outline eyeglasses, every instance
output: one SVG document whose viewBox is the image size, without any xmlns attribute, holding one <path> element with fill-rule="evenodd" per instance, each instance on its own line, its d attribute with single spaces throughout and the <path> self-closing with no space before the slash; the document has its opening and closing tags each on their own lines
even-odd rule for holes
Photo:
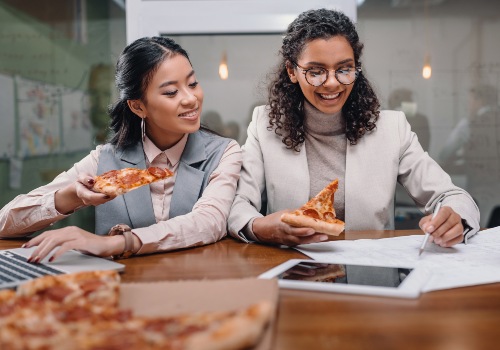
<svg viewBox="0 0 500 350">
<path fill-rule="evenodd" d="M 307 82 L 311 85 L 317 87 L 323 85 L 327 81 L 329 74 L 330 70 L 320 67 L 306 68 L 302 67 L 295 62 L 292 62 L 295 66 L 301 69 L 304 75 Z M 349 85 L 353 83 L 357 78 L 362 69 L 358 66 L 359 67 L 351 67 L 341 68 L 334 71 L 334 75 L 338 82 L 344 85 Z"/>
</svg>

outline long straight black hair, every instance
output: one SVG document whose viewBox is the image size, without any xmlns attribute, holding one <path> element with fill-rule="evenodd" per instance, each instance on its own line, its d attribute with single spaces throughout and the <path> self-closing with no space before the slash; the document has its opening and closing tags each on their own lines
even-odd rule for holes
<svg viewBox="0 0 500 350">
<path fill-rule="evenodd" d="M 147 87 L 156 71 L 162 62 L 176 55 L 181 55 L 185 57 L 191 62 L 186 51 L 172 39 L 164 37 L 144 37 L 137 40 L 127 46 L 121 54 L 116 64 L 115 81 L 119 94 L 119 98 L 114 104 L 109 107 L 108 112 L 111 119 L 110 128 L 114 133 L 109 142 L 119 148 L 124 148 L 134 145 L 141 140 L 141 119 L 131 111 L 126 100 L 135 100 L 143 98 Z"/>
</svg>

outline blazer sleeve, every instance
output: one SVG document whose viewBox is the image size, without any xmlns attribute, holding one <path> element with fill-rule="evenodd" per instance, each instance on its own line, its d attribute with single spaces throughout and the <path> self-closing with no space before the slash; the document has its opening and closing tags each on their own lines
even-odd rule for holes
<svg viewBox="0 0 500 350">
<path fill-rule="evenodd" d="M 465 236 L 465 241 L 479 230 L 479 210 L 471 195 L 464 190 L 454 185 L 450 177 L 422 148 L 415 133 L 411 131 L 410 125 L 402 112 L 400 118 L 397 118 L 400 143 L 400 148 L 398 180 L 403 186 L 421 210 L 426 213 L 431 213 L 436 204 L 440 201 L 442 201 L 443 206 L 448 206 L 458 213 L 470 228 L 466 229 Z"/>
<path fill-rule="evenodd" d="M 263 216 L 261 212 L 265 203 L 263 199 L 266 193 L 264 161 L 259 138 L 259 125 L 267 120 L 264 106 L 255 107 L 247 132 L 247 139 L 242 148 L 243 163 L 240 177 L 234 201 L 231 208 L 228 220 L 228 230 L 231 236 L 246 242 L 249 242 L 242 231 L 249 222 L 255 218 Z"/>
</svg>

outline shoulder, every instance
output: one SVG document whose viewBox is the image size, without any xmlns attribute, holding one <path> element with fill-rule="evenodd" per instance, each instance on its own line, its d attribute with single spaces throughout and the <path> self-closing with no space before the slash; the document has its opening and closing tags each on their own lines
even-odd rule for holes
<svg viewBox="0 0 500 350">
<path fill-rule="evenodd" d="M 409 127 L 409 124 L 405 115 L 402 111 L 390 110 L 381 110 L 376 125 L 376 130 L 378 131 L 393 132 L 397 130 L 404 132 L 407 127 Z"/>
<path fill-rule="evenodd" d="M 268 105 L 262 105 L 255 107 L 255 108 L 252 115 L 252 121 L 259 123 L 266 122 L 268 121 L 269 117 L 269 110 L 270 110 Z"/>
<path fill-rule="evenodd" d="M 227 138 L 216 134 L 206 130 L 201 130 L 201 129 L 196 132 L 190 135 L 189 139 L 193 141 L 195 140 L 200 141 L 200 140 L 204 142 L 206 144 L 214 143 L 215 144 L 225 145 L 229 143 L 232 139 Z"/>
</svg>

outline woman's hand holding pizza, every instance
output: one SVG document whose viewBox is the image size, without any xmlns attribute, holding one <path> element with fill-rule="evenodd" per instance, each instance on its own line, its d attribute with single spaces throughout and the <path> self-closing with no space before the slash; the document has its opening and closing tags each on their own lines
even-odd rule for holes
<svg viewBox="0 0 500 350">
<path fill-rule="evenodd" d="M 316 233 L 314 229 L 305 227 L 293 227 L 281 221 L 281 215 L 289 211 L 283 210 L 260 218 L 256 218 L 253 222 L 252 231 L 261 242 L 280 244 L 290 246 L 326 241 L 329 237 L 325 234 Z"/>
<path fill-rule="evenodd" d="M 44 259 L 57 247 L 60 247 L 51 257 L 49 261 L 55 260 L 65 252 L 69 250 L 74 249 L 86 254 L 88 254 L 105 257 L 122 253 L 125 246 L 125 242 L 122 235 L 111 236 L 99 236 L 74 226 L 70 226 L 59 229 L 46 231 L 32 239 L 22 246 L 26 248 L 37 246 L 37 248 L 33 253 L 29 260 L 30 262 L 37 263 Z"/>
<path fill-rule="evenodd" d="M 442 247 L 449 247 L 462 242 L 463 240 L 463 236 L 464 228 L 462 224 L 461 217 L 450 207 L 443 205 L 434 219 L 432 219 L 432 215 L 425 216 L 420 220 L 419 225 L 422 230 L 431 234 L 430 240 Z"/>
<path fill-rule="evenodd" d="M 78 177 L 77 181 L 56 192 L 55 197 L 55 206 L 59 213 L 66 214 L 70 213 L 83 206 L 97 206 L 113 199 L 114 197 L 106 194 L 98 193 L 92 190 L 94 183 L 94 177 L 83 174 Z"/>
</svg>

